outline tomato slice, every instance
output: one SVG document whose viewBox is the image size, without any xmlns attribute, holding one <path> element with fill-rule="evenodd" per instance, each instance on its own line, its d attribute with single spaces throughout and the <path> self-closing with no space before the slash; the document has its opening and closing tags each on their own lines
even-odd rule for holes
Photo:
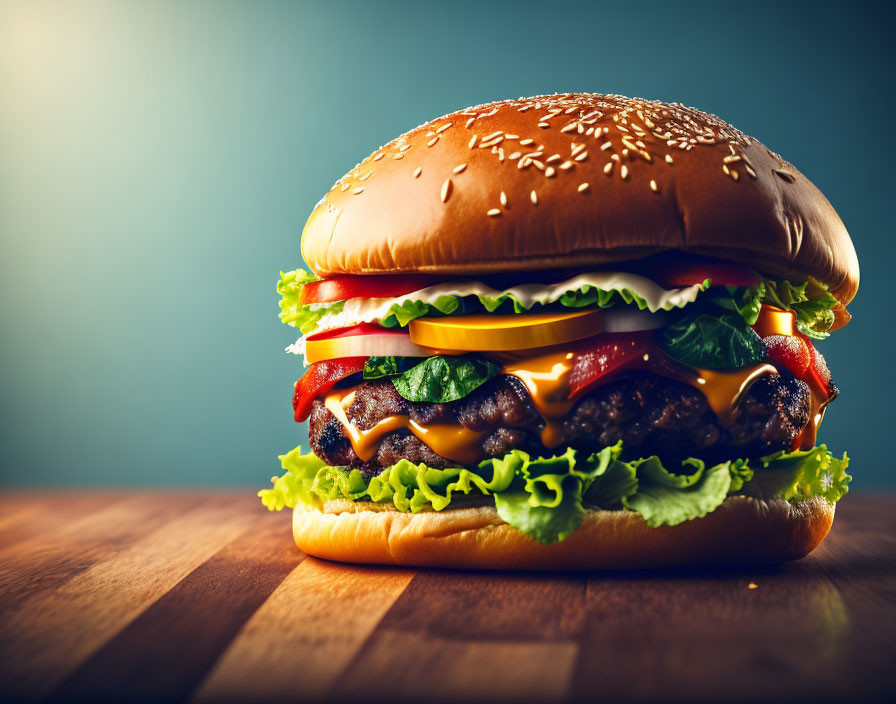
<svg viewBox="0 0 896 704">
<path fill-rule="evenodd" d="M 313 400 L 319 396 L 328 392 L 335 384 L 344 379 L 363 370 L 366 357 L 346 357 L 318 362 L 310 366 L 296 384 L 293 401 L 294 415 L 296 422 L 301 422 L 307 419 L 310 414 Z"/>
<path fill-rule="evenodd" d="M 358 297 L 369 298 L 389 298 L 404 295 L 444 281 L 446 277 L 423 274 L 397 274 L 395 275 L 372 275 L 368 276 L 352 275 L 335 276 L 304 284 L 299 295 L 299 304 L 334 302 Z"/>
<path fill-rule="evenodd" d="M 650 355 L 655 349 L 654 336 L 650 331 L 643 332 L 607 334 L 602 335 L 591 342 L 578 348 L 575 352 L 575 356 L 569 378 L 569 399 L 587 391 L 605 377 L 609 375 L 646 365 Z"/>
<path fill-rule="evenodd" d="M 811 358 L 810 346 L 801 336 L 793 335 L 772 334 L 762 338 L 768 361 L 776 367 L 783 367 L 788 370 L 799 379 L 803 378 L 810 364 Z"/>
<path fill-rule="evenodd" d="M 761 278 L 755 271 L 744 265 L 706 257 L 675 252 L 669 252 L 653 256 L 636 267 L 636 271 L 667 288 L 682 287 L 701 283 L 707 279 L 711 280 L 711 286 L 727 286 L 748 287 L 758 284 Z"/>
<path fill-rule="evenodd" d="M 404 335 L 408 332 L 400 328 L 389 328 L 373 323 L 360 323 L 355 325 L 327 330 L 314 334 L 306 336 L 306 340 L 312 340 L 317 341 L 321 340 L 336 339 L 361 335 L 384 334 L 391 334 Z"/>
</svg>

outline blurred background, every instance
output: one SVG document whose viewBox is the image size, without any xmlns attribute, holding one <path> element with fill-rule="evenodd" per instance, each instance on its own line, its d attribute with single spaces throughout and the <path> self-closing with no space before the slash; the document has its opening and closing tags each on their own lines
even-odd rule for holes
<svg viewBox="0 0 896 704">
<path fill-rule="evenodd" d="M 298 334 L 277 321 L 277 271 L 299 267 L 299 238 L 304 219 L 332 182 L 378 146 L 427 119 L 487 100 L 562 91 L 612 92 L 681 102 L 718 114 L 793 162 L 827 195 L 851 231 L 863 269 L 851 326 L 820 345 L 843 392 L 826 417 L 820 437 L 835 451 L 849 450 L 857 488 L 896 486 L 891 457 L 892 264 L 896 251 L 889 212 L 896 188 L 896 172 L 886 146 L 895 95 L 890 11 L 856 3 L 686 3 L 412 2 L 0 1 L 0 482 L 5 485 L 233 485 L 262 487 L 279 468 L 275 455 L 307 441 L 305 429 L 292 422 L 291 394 L 301 361 L 282 351 Z"/>
</svg>

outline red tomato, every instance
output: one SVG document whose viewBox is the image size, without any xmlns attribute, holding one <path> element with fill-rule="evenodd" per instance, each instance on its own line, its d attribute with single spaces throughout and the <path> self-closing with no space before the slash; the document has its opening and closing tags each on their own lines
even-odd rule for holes
<svg viewBox="0 0 896 704">
<path fill-rule="evenodd" d="M 395 275 L 347 275 L 335 276 L 304 284 L 300 292 L 299 299 L 300 304 L 332 302 L 358 297 L 369 298 L 391 298 L 413 292 L 444 281 L 445 277 L 421 274 L 397 274 Z"/>
<path fill-rule="evenodd" d="M 655 349 L 653 333 L 649 331 L 632 333 L 617 333 L 600 335 L 588 344 L 578 348 L 569 377 L 569 397 L 571 398 L 586 391 L 605 376 L 647 363 L 643 356 L 650 354 Z"/>
<path fill-rule="evenodd" d="M 382 334 L 388 334 L 392 333 L 396 334 L 407 335 L 407 330 L 399 328 L 389 328 L 373 323 L 361 323 L 356 325 L 345 327 L 326 330 L 306 337 L 307 340 L 319 340 L 334 339 L 359 335 Z"/>
<path fill-rule="evenodd" d="M 787 369 L 797 378 L 805 382 L 828 396 L 832 394 L 832 380 L 830 372 L 824 357 L 816 349 L 808 337 L 798 333 L 794 335 L 772 335 L 761 338 L 766 349 L 768 361 L 777 367 Z"/>
<path fill-rule="evenodd" d="M 755 271 L 741 264 L 677 252 L 670 252 L 653 256 L 640 267 L 639 271 L 649 278 L 666 287 L 683 287 L 701 283 L 710 278 L 712 286 L 728 286 L 749 287 L 759 283 L 760 277 Z"/>
<path fill-rule="evenodd" d="M 774 366 L 787 368 L 796 378 L 803 378 L 810 364 L 811 350 L 812 346 L 801 337 L 796 335 L 770 335 L 762 338 L 768 360 Z"/>
<path fill-rule="evenodd" d="M 811 360 L 807 372 L 807 376 L 812 377 L 816 383 L 829 394 L 831 393 L 832 377 L 825 359 L 807 339 L 807 344 L 809 348 Z"/>
<path fill-rule="evenodd" d="M 313 400 L 319 396 L 328 392 L 335 384 L 344 379 L 363 370 L 366 357 L 349 357 L 338 359 L 328 360 L 312 364 L 296 384 L 293 404 L 296 422 L 301 422 L 307 419 L 310 413 Z"/>
</svg>

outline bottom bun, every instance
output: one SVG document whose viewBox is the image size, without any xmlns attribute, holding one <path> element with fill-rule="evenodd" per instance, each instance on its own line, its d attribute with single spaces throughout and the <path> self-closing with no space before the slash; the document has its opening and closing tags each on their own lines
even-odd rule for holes
<svg viewBox="0 0 896 704">
<path fill-rule="evenodd" d="M 380 504 L 340 501 L 327 502 L 321 510 L 298 505 L 293 513 L 293 532 L 298 549 L 312 556 L 343 562 L 474 569 L 522 570 L 600 570 L 708 564 L 765 563 L 799 559 L 813 550 L 829 532 L 834 516 L 834 505 L 819 497 L 795 505 L 782 500 L 765 501 L 739 496 L 729 498 L 717 509 L 706 516 L 673 526 L 650 528 L 639 514 L 629 511 L 588 510 L 580 527 L 559 544 L 543 545 L 503 521 L 492 505 L 408 514 Z"/>
</svg>

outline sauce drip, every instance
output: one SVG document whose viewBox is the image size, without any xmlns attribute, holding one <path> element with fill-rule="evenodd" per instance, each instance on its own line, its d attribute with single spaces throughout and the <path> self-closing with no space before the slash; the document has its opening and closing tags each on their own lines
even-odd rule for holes
<svg viewBox="0 0 896 704">
<path fill-rule="evenodd" d="M 562 441 L 562 430 L 561 419 L 568 414 L 575 402 L 575 398 L 569 398 L 569 374 L 573 365 L 573 353 L 560 352 L 534 358 L 524 359 L 507 363 L 501 373 L 517 377 L 527 389 L 537 410 L 545 421 L 545 426 L 541 434 L 541 439 L 544 446 L 550 448 L 557 447 Z"/>
<path fill-rule="evenodd" d="M 808 450 L 815 446 L 817 438 L 817 432 L 825 413 L 826 407 L 830 400 L 827 392 L 809 378 L 803 379 L 810 388 L 810 408 L 809 421 L 800 433 L 796 436 L 791 444 L 791 450 Z"/>
<path fill-rule="evenodd" d="M 396 415 L 385 418 L 367 430 L 362 430 L 348 420 L 345 410 L 353 402 L 355 389 L 348 389 L 331 393 L 326 397 L 325 406 L 345 428 L 356 455 L 365 462 L 373 458 L 384 435 L 400 429 L 407 429 L 437 454 L 462 464 L 473 464 L 482 459 L 481 443 L 488 433 L 472 431 L 459 424 L 436 424 L 425 426 L 417 423 L 406 415 Z"/>
<path fill-rule="evenodd" d="M 766 374 L 778 374 L 776 368 L 769 364 L 761 364 L 755 366 L 729 371 L 694 369 L 695 375 L 687 377 L 681 376 L 681 380 L 702 392 L 710 407 L 724 425 L 729 425 L 733 422 L 739 402 L 752 384 L 760 377 Z"/>
</svg>

